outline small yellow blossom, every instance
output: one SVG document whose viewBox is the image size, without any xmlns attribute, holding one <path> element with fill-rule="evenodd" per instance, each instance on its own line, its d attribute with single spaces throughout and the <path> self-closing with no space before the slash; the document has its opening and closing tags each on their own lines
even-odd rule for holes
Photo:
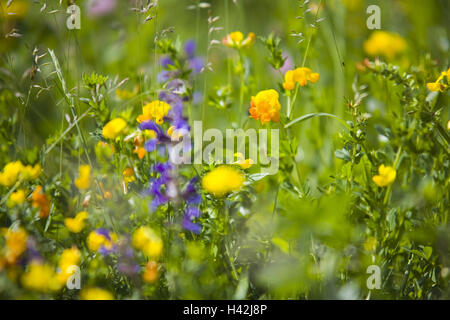
<svg viewBox="0 0 450 320">
<path fill-rule="evenodd" d="M 27 247 L 27 243 L 28 235 L 26 231 L 22 228 L 18 228 L 17 230 L 8 229 L 5 234 L 6 246 L 6 256 L 5 256 L 7 263 L 11 264 L 15 264 L 20 256 L 24 253 Z"/>
<path fill-rule="evenodd" d="M 63 251 L 59 260 L 58 266 L 59 270 L 58 277 L 58 281 L 62 284 L 66 284 L 67 280 L 74 272 L 73 266 L 79 266 L 81 260 L 81 256 L 80 252 L 77 247 L 73 247 Z"/>
<path fill-rule="evenodd" d="M 127 184 L 136 180 L 136 179 L 133 168 L 132 167 L 128 167 L 123 171 L 123 175 L 124 179 L 125 188 L 129 185 Z"/>
<path fill-rule="evenodd" d="M 82 212 L 77 213 L 75 217 L 73 218 L 66 218 L 64 221 L 65 225 L 70 232 L 75 233 L 79 233 L 84 229 L 85 225 L 85 221 L 88 217 L 88 212 L 84 211 L 80 211 Z"/>
<path fill-rule="evenodd" d="M 223 45 L 234 48 L 238 49 L 250 47 L 255 41 L 255 34 L 251 31 L 245 39 L 244 40 L 244 36 L 241 31 L 236 31 L 231 33 L 224 37 L 222 41 Z"/>
<path fill-rule="evenodd" d="M 373 180 L 379 187 L 383 187 L 387 186 L 391 184 L 395 181 L 396 175 L 396 170 L 388 165 L 387 167 L 382 164 L 379 168 L 378 171 L 379 175 L 373 176 Z"/>
<path fill-rule="evenodd" d="M 208 173 L 203 177 L 202 181 L 202 185 L 205 190 L 216 197 L 221 197 L 229 193 L 240 190 L 243 185 L 245 178 L 243 173 L 237 169 L 231 166 L 227 165 L 221 165 Z"/>
<path fill-rule="evenodd" d="M 121 118 L 116 118 L 110 121 L 103 127 L 102 134 L 106 139 L 110 139 L 113 140 L 126 128 L 127 124 L 125 120 Z"/>
<path fill-rule="evenodd" d="M 86 288 L 81 290 L 80 295 L 80 299 L 83 300 L 114 300 L 114 297 L 111 292 L 108 291 L 104 289 L 92 287 L 93 288 Z"/>
<path fill-rule="evenodd" d="M 435 82 L 427 83 L 427 88 L 431 91 L 435 92 L 439 91 L 441 92 L 445 91 L 448 87 L 448 85 L 446 84 L 441 82 L 445 77 L 447 78 L 447 82 L 449 82 L 450 80 L 449 76 L 450 74 L 450 67 L 447 71 L 443 71 Z"/>
<path fill-rule="evenodd" d="M 42 170 L 41 166 L 38 164 L 34 166 L 29 165 L 25 166 L 19 161 L 14 161 L 16 162 L 11 162 L 5 165 L 3 172 L 0 172 L 0 185 L 4 186 L 9 187 L 15 184 L 19 179 L 26 180 L 33 180 L 37 178 L 40 174 Z"/>
<path fill-rule="evenodd" d="M 253 166 L 254 162 L 252 159 L 245 159 L 244 155 L 241 153 L 235 153 L 235 157 L 239 158 L 238 159 L 236 163 L 238 165 L 244 170 L 248 169 Z"/>
<path fill-rule="evenodd" d="M 364 42 L 363 46 L 364 50 L 368 55 L 373 56 L 384 56 L 388 60 L 392 60 L 398 55 L 402 53 L 406 50 L 407 46 L 406 42 L 400 35 L 393 33 L 378 30 L 373 32 L 370 36 L 370 38 Z"/>
<path fill-rule="evenodd" d="M 76 187 L 81 190 L 88 189 L 90 186 L 90 179 L 91 167 L 88 165 L 83 165 L 79 167 L 79 178 L 75 179 L 75 183 L 74 181 Z"/>
<path fill-rule="evenodd" d="M 114 245 L 117 240 L 117 235 L 111 232 L 107 231 L 103 229 L 98 229 L 96 230 L 91 232 L 88 236 L 87 240 L 88 248 L 92 251 L 97 251 L 101 249 L 108 251 L 112 249 Z"/>
<path fill-rule="evenodd" d="M 160 237 L 150 228 L 146 226 L 142 226 L 137 229 L 133 234 L 132 239 L 132 243 L 135 248 L 142 251 L 147 257 L 151 257 L 155 258 L 159 257 L 162 251 L 163 247 L 163 243 Z"/>
<path fill-rule="evenodd" d="M 314 73 L 311 69 L 304 67 L 291 70 L 287 71 L 285 75 L 285 80 L 282 87 L 286 90 L 293 90 L 295 87 L 296 82 L 301 86 L 307 86 L 308 82 L 315 83 L 319 81 L 320 77 L 320 73 Z"/>
<path fill-rule="evenodd" d="M 22 284 L 28 289 L 37 291 L 45 293 L 57 291 L 61 289 L 61 285 L 58 280 L 56 273 L 50 265 L 36 261 L 32 261 L 28 267 L 28 269 L 22 277 Z"/>
<path fill-rule="evenodd" d="M 163 123 L 163 119 L 168 113 L 170 109 L 170 105 L 163 101 L 157 100 L 154 101 L 149 103 L 144 106 L 143 105 L 143 110 L 141 115 L 138 116 L 137 120 L 139 123 L 147 121 L 154 120 L 157 124 L 161 124 Z"/>
<path fill-rule="evenodd" d="M 25 200 L 26 198 L 26 194 L 25 190 L 21 189 L 17 191 L 12 193 L 9 198 L 8 202 L 8 206 L 11 207 L 22 204 Z"/>
<path fill-rule="evenodd" d="M 278 122 L 280 118 L 279 110 L 280 112 L 281 106 L 279 100 L 279 95 L 277 91 L 271 89 L 261 91 L 255 96 L 251 98 L 251 102 L 249 110 L 250 115 L 253 119 L 260 120 L 263 125 L 267 122 L 271 121 Z"/>
</svg>

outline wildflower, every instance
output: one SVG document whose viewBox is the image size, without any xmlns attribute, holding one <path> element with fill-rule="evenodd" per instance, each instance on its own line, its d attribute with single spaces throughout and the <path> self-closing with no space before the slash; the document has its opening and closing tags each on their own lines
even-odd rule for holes
<svg viewBox="0 0 450 320">
<path fill-rule="evenodd" d="M 369 39 L 364 42 L 363 47 L 365 52 L 371 56 L 384 56 L 388 60 L 392 60 L 398 55 L 404 52 L 407 46 L 406 42 L 400 35 L 384 31 L 376 31 L 371 34 Z"/>
<path fill-rule="evenodd" d="M 152 121 L 145 121 L 147 122 L 142 122 L 139 127 L 142 130 L 151 130 L 155 132 L 156 136 L 145 142 L 145 148 L 147 152 L 151 152 L 155 150 L 158 145 L 161 153 L 165 150 L 164 145 L 165 144 L 171 141 L 170 137 L 166 135 L 161 127 Z"/>
<path fill-rule="evenodd" d="M 152 261 L 151 261 L 146 264 L 144 272 L 142 275 L 142 277 L 143 281 L 147 283 L 151 283 L 155 282 L 158 278 L 158 265 L 156 262 Z"/>
<path fill-rule="evenodd" d="M 116 118 L 110 121 L 103 127 L 102 134 L 105 138 L 113 140 L 126 128 L 126 121 L 121 118 Z"/>
<path fill-rule="evenodd" d="M 158 124 L 162 124 L 163 122 L 163 118 L 166 116 L 170 109 L 170 105 L 163 101 L 157 100 L 154 101 L 149 103 L 144 106 L 143 105 L 143 110 L 141 115 L 138 116 L 137 121 L 140 123 L 147 121 L 153 120 Z"/>
<path fill-rule="evenodd" d="M 238 49 L 250 47 L 255 41 L 255 34 L 251 31 L 245 39 L 244 40 L 244 36 L 241 31 L 237 31 L 229 34 L 225 37 L 224 37 L 222 41 L 223 45 L 234 48 Z"/>
<path fill-rule="evenodd" d="M 19 161 L 15 161 L 17 162 L 11 162 L 6 165 L 3 170 L 4 171 L 0 173 L 0 184 L 7 187 L 11 186 L 17 182 L 23 169 L 23 164 Z"/>
<path fill-rule="evenodd" d="M 129 167 L 123 171 L 123 175 L 124 179 L 125 188 L 127 187 L 128 183 L 135 181 L 136 179 L 135 177 L 133 168 Z"/>
<path fill-rule="evenodd" d="M 33 193 L 32 194 L 32 206 L 36 208 L 40 208 L 39 215 L 40 218 L 47 218 L 50 212 L 50 202 L 47 196 L 42 190 L 42 186 L 37 186 Z"/>
<path fill-rule="evenodd" d="M 85 221 L 88 217 L 88 212 L 84 211 L 80 211 L 82 212 L 77 213 L 75 217 L 73 218 L 67 218 L 63 221 L 68 230 L 73 233 L 79 233 L 84 229 L 85 225 Z"/>
<path fill-rule="evenodd" d="M 196 57 L 195 54 L 196 48 L 196 44 L 194 40 L 189 40 L 185 42 L 184 50 L 185 52 L 188 60 L 189 68 L 194 72 L 192 73 L 197 73 L 201 72 L 201 71 L 204 66 L 204 62 L 202 58 L 200 57 Z"/>
<path fill-rule="evenodd" d="M 205 175 L 202 180 L 202 185 L 205 190 L 210 193 L 216 197 L 221 197 L 229 193 L 240 190 L 245 180 L 243 173 L 236 169 L 231 166 L 226 165 L 222 165 L 214 169 Z"/>
<path fill-rule="evenodd" d="M 134 148 L 133 153 L 137 154 L 139 159 L 142 159 L 146 156 L 144 155 L 148 152 L 144 149 L 146 148 L 140 147 L 135 147 L 135 150 Z"/>
<path fill-rule="evenodd" d="M 58 291 L 61 287 L 61 285 L 58 280 L 55 272 L 51 266 L 47 264 L 36 261 L 32 261 L 28 267 L 28 269 L 22 277 L 22 284 L 28 289 L 38 291 L 45 293 L 54 291 Z"/>
<path fill-rule="evenodd" d="M 270 121 L 278 122 L 280 118 L 279 112 L 281 108 L 279 100 L 279 95 L 274 89 L 267 90 L 261 91 L 255 96 L 251 98 L 251 105 L 249 109 L 250 116 L 254 119 L 260 120 L 262 125 Z"/>
<path fill-rule="evenodd" d="M 244 170 L 249 169 L 252 165 L 253 167 L 254 161 L 251 159 L 245 159 L 244 155 L 241 153 L 235 153 L 235 157 L 239 158 L 238 159 L 236 163 L 238 165 Z"/>
<path fill-rule="evenodd" d="M 159 257 L 162 251 L 163 247 L 163 243 L 160 237 L 150 228 L 146 226 L 142 226 L 135 230 L 132 237 L 132 243 L 135 248 L 142 251 L 147 257 L 151 257 L 155 258 Z"/>
<path fill-rule="evenodd" d="M 198 223 L 194 223 L 193 220 L 201 215 L 201 210 L 196 207 L 192 206 L 188 206 L 186 210 L 182 224 L 183 228 L 188 230 L 191 231 L 196 234 L 200 234 L 202 230 L 202 226 Z"/>
<path fill-rule="evenodd" d="M 93 287 L 89 288 L 86 288 L 81 290 L 80 295 L 80 299 L 83 300 L 114 300 L 114 296 L 108 291 L 104 289 Z"/>
<path fill-rule="evenodd" d="M 286 90 L 293 90 L 294 88 L 296 83 L 297 83 L 301 86 L 306 86 L 308 83 L 308 81 L 312 83 L 316 83 L 320 79 L 320 75 L 321 74 L 312 72 L 310 68 L 301 67 L 303 68 L 299 68 L 292 70 L 290 70 L 285 73 L 285 80 L 283 84 L 283 88 Z"/>
<path fill-rule="evenodd" d="M 92 251 L 97 251 L 104 255 L 110 253 L 115 249 L 114 245 L 117 240 L 117 236 L 113 233 L 106 229 L 99 228 L 89 234 L 87 240 L 88 248 Z"/>
<path fill-rule="evenodd" d="M 6 245 L 6 253 L 5 257 L 7 262 L 10 264 L 15 264 L 20 256 L 24 253 L 27 248 L 27 243 L 28 235 L 26 231 L 22 228 L 18 228 L 17 230 L 8 229 L 5 235 Z"/>
<path fill-rule="evenodd" d="M 88 165 L 83 165 L 79 167 L 79 178 L 75 179 L 75 183 L 74 181 L 76 187 L 81 190 L 88 189 L 90 186 L 90 179 L 91 167 Z"/>
<path fill-rule="evenodd" d="M 38 164 L 34 166 L 29 165 L 25 166 L 19 161 L 14 161 L 16 162 L 11 162 L 5 165 L 3 172 L 0 172 L 0 185 L 4 186 L 9 187 L 13 185 L 21 179 L 24 180 L 33 180 L 37 178 L 40 174 L 42 170 L 41 166 Z"/>
<path fill-rule="evenodd" d="M 12 193 L 11 194 L 8 200 L 8 206 L 11 207 L 22 204 L 25 200 L 26 199 L 26 195 L 25 190 L 21 189 L 17 191 Z"/>
<path fill-rule="evenodd" d="M 443 80 L 445 76 L 446 77 L 448 83 L 450 80 L 450 67 L 447 71 L 443 71 L 435 82 L 429 83 L 427 83 L 427 88 L 431 91 L 435 92 L 439 91 L 442 92 L 449 87 L 448 86 L 440 81 Z"/>
<path fill-rule="evenodd" d="M 79 265 L 81 260 L 81 256 L 80 252 L 77 247 L 73 247 L 63 251 L 59 260 L 58 267 L 60 272 L 58 274 L 58 280 L 61 284 L 65 284 L 68 278 L 72 275 L 74 271 L 73 267 Z"/>
<path fill-rule="evenodd" d="M 388 165 L 387 167 L 382 164 L 378 169 L 379 175 L 373 176 L 373 180 L 379 187 L 383 187 L 387 186 L 391 184 L 395 181 L 396 175 L 396 170 Z"/>
</svg>

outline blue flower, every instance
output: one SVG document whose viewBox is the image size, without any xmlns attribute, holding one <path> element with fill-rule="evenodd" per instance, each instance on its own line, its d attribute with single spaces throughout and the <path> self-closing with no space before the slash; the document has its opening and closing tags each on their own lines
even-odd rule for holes
<svg viewBox="0 0 450 320">
<path fill-rule="evenodd" d="M 188 217 L 185 217 L 182 223 L 183 228 L 187 230 L 191 231 L 196 234 L 200 234 L 202 230 L 202 226 L 200 224 L 192 222 Z"/>
</svg>

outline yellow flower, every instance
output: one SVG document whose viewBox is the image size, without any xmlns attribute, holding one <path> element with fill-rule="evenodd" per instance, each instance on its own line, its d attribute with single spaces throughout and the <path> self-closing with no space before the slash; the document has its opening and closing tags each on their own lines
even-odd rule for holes
<svg viewBox="0 0 450 320">
<path fill-rule="evenodd" d="M 383 187 L 387 186 L 391 184 L 395 181 L 396 175 L 396 170 L 388 165 L 387 167 L 382 164 L 378 169 L 379 175 L 373 176 L 373 180 L 379 187 Z"/>
<path fill-rule="evenodd" d="M 5 234 L 6 246 L 6 261 L 10 264 L 15 264 L 20 256 L 24 253 L 27 247 L 27 243 L 28 235 L 26 231 L 22 228 L 18 228 L 17 230 L 8 229 Z"/>
<path fill-rule="evenodd" d="M 35 179 L 40 175 L 41 171 L 41 166 L 38 164 L 34 166 L 29 165 L 25 166 L 19 161 L 14 161 L 16 162 L 11 162 L 5 165 L 3 172 L 0 173 L 0 185 L 4 186 L 9 187 L 13 185 L 20 179 L 27 180 L 31 180 Z"/>
<path fill-rule="evenodd" d="M 123 171 L 123 172 L 125 187 L 126 188 L 128 184 L 128 183 L 132 182 L 136 180 L 133 168 L 129 167 Z"/>
<path fill-rule="evenodd" d="M 249 110 L 250 116 L 254 119 L 260 120 L 263 125 L 267 122 L 271 121 L 278 122 L 280 118 L 279 112 L 281 108 L 279 100 L 279 95 L 277 91 L 272 89 L 260 91 L 256 96 L 251 98 L 251 102 Z"/>
<path fill-rule="evenodd" d="M 0 184 L 4 186 L 9 187 L 15 184 L 19 178 L 21 173 L 22 172 L 24 167 L 20 161 L 14 161 L 16 162 L 11 162 L 5 165 L 3 172 L 0 173 Z"/>
<path fill-rule="evenodd" d="M 11 207 L 22 204 L 25 200 L 26 198 L 26 194 L 24 190 L 22 189 L 12 193 L 9 198 L 8 202 L 8 206 Z"/>
<path fill-rule="evenodd" d="M 162 251 L 163 247 L 163 243 L 160 237 L 150 228 L 146 226 L 143 226 L 134 231 L 132 238 L 132 243 L 135 248 L 142 251 L 146 256 L 155 258 L 159 257 Z"/>
<path fill-rule="evenodd" d="M 227 165 L 221 165 L 208 173 L 203 177 L 202 181 L 202 185 L 205 190 L 216 197 L 221 197 L 229 193 L 240 190 L 245 180 L 244 174 L 237 169 Z"/>
<path fill-rule="evenodd" d="M 63 251 L 59 260 L 58 267 L 59 269 L 58 280 L 61 284 L 65 284 L 68 278 L 72 275 L 74 271 L 73 266 L 79 266 L 81 260 L 81 256 L 80 252 L 77 247 L 73 247 Z"/>
<path fill-rule="evenodd" d="M 237 159 L 239 160 L 235 163 L 238 165 L 243 169 L 245 170 L 250 168 L 254 163 L 255 162 L 251 159 L 245 159 L 244 155 L 241 153 L 235 153 L 235 157 L 239 158 Z"/>
<path fill-rule="evenodd" d="M 443 77 L 447 77 L 447 81 L 449 81 L 450 69 L 447 71 L 443 71 L 435 82 L 429 83 L 427 83 L 427 88 L 431 91 L 435 92 L 439 91 L 443 92 L 444 90 L 448 88 L 448 84 L 447 86 L 446 84 L 439 82 L 445 78 Z"/>
<path fill-rule="evenodd" d="M 41 166 L 38 164 L 37 163 L 34 167 L 30 165 L 25 166 L 22 171 L 22 178 L 25 180 L 33 180 L 39 177 L 40 174 L 42 170 Z"/>
<path fill-rule="evenodd" d="M 45 293 L 54 291 L 58 291 L 61 287 L 56 274 L 52 267 L 47 264 L 36 261 L 32 261 L 28 267 L 28 269 L 22 277 L 22 284 L 28 289 L 38 291 Z"/>
<path fill-rule="evenodd" d="M 74 218 L 66 218 L 64 221 L 65 225 L 70 232 L 74 233 L 78 233 L 82 231 L 85 226 L 85 221 L 88 217 L 88 212 L 84 211 L 80 211 Z"/>
<path fill-rule="evenodd" d="M 229 34 L 225 37 L 223 38 L 222 43 L 226 46 L 238 49 L 250 47 L 255 41 L 255 35 L 252 31 L 248 34 L 247 38 L 244 39 L 244 35 L 240 31 L 236 31 Z"/>
<path fill-rule="evenodd" d="M 108 291 L 104 289 L 92 287 L 93 288 L 90 288 L 82 289 L 80 293 L 80 299 L 83 300 L 114 300 L 114 296 Z"/>
<path fill-rule="evenodd" d="M 88 248 L 92 251 L 97 251 L 101 249 L 108 251 L 112 249 L 114 245 L 114 244 L 117 240 L 117 236 L 113 233 L 103 229 L 98 229 L 96 230 L 91 232 L 88 236 L 87 240 Z"/>
<path fill-rule="evenodd" d="M 157 100 L 154 101 L 149 103 L 144 106 L 143 105 L 143 110 L 141 115 L 138 116 L 137 120 L 139 123 L 147 121 L 154 120 L 157 124 L 161 124 L 163 123 L 163 119 L 168 113 L 170 109 L 170 105 L 163 101 Z"/>
<path fill-rule="evenodd" d="M 366 53 L 372 56 L 384 56 L 388 60 L 392 60 L 398 55 L 404 52 L 407 46 L 406 42 L 400 35 L 384 31 L 376 31 L 371 34 L 369 39 L 363 43 L 363 47 Z"/>
<path fill-rule="evenodd" d="M 142 276 L 143 281 L 147 283 L 151 283 L 155 282 L 158 278 L 158 265 L 156 262 L 152 261 L 146 264 L 145 270 Z"/>
<path fill-rule="evenodd" d="M 82 190 L 87 189 L 90 187 L 90 179 L 91 167 L 88 165 L 83 165 L 79 167 L 79 178 L 75 179 L 75 185 L 78 189 Z"/>
<path fill-rule="evenodd" d="M 125 129 L 127 125 L 126 121 L 121 118 L 115 118 L 107 123 L 104 127 L 102 131 L 102 134 L 105 138 L 110 139 L 114 139 Z"/>
<path fill-rule="evenodd" d="M 314 73 L 308 68 L 302 67 L 304 68 L 298 68 L 294 70 L 290 70 L 286 72 L 285 76 L 285 80 L 283 84 L 283 88 L 286 90 L 293 90 L 295 86 L 296 82 L 297 83 L 301 86 L 306 86 L 309 80 L 309 82 L 314 83 L 318 82 L 320 78 L 320 74 L 318 73 Z"/>
</svg>

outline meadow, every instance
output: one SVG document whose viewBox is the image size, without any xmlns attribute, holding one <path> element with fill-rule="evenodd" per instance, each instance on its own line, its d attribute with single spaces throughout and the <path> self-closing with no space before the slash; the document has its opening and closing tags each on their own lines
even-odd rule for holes
<svg viewBox="0 0 450 320">
<path fill-rule="evenodd" d="M 449 195 L 450 191 L 449 24 L 450 2 L 440 0 L 68 0 L 0 0 L 0 299 L 262 299 L 450 299 L 450 254 Z"/>
</svg>

